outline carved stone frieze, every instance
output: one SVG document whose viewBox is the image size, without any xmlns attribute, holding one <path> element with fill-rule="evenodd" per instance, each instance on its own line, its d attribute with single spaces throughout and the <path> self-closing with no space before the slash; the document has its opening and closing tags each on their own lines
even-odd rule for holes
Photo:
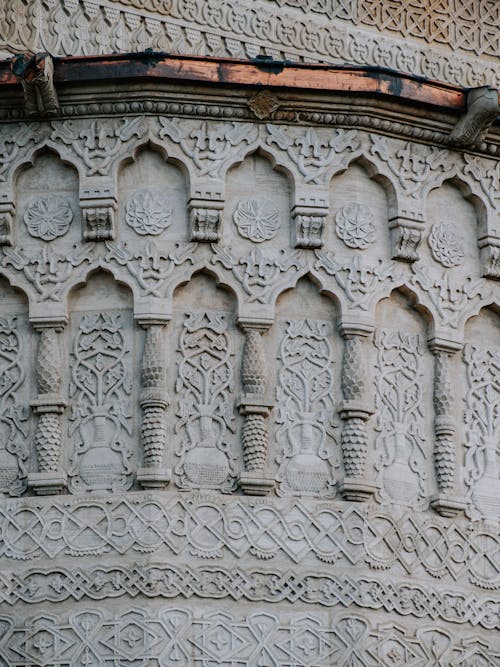
<svg viewBox="0 0 500 667">
<path fill-rule="evenodd" d="M 292 611 L 283 616 L 261 611 L 250 613 L 235 612 L 232 608 L 215 606 L 210 612 L 163 604 L 155 607 L 126 606 L 121 614 L 86 607 L 71 615 L 44 614 L 32 617 L 28 625 L 23 617 L 0 616 L 0 648 L 12 667 L 25 667 L 42 658 L 46 664 L 60 664 L 63 655 L 68 665 L 76 665 L 82 656 L 91 656 L 107 667 L 117 662 L 133 661 L 137 663 L 165 665 L 183 660 L 184 665 L 221 665 L 262 663 L 266 661 L 280 667 L 292 664 L 313 665 L 336 664 L 340 667 L 349 667 L 357 662 L 361 665 L 388 664 L 386 659 L 410 657 L 414 663 L 440 659 L 443 665 L 481 664 L 485 667 L 494 667 L 499 657 L 498 649 L 480 633 L 465 637 L 458 636 L 448 629 L 436 629 L 432 623 L 413 630 L 406 624 L 381 624 L 368 613 L 341 612 L 329 617 L 320 612 Z"/>
<path fill-rule="evenodd" d="M 464 107 L 466 88 L 500 82 L 475 6 L 469 15 L 458 1 L 382 3 L 380 0 L 13 0 L 0 10 L 0 48 L 80 54 L 83 58 L 54 59 L 58 117 L 26 123 L 21 84 L 1 65 L 0 88 L 14 82 L 12 98 L 0 100 L 0 665 L 10 667 L 273 665 L 273 667 L 344 665 L 346 666 L 496 667 L 499 657 L 492 635 L 498 625 L 498 281 L 500 275 L 498 124 L 475 110 L 458 126 L 466 147 L 450 143 L 450 131 Z M 482 26 L 496 23 L 491 1 L 481 3 Z M 221 59 L 182 58 L 182 53 L 232 57 L 227 65 Z M 321 89 L 323 74 L 340 88 Z M 362 78 L 363 95 L 346 89 Z M 453 40 L 465 43 L 451 54 Z"/>
</svg>

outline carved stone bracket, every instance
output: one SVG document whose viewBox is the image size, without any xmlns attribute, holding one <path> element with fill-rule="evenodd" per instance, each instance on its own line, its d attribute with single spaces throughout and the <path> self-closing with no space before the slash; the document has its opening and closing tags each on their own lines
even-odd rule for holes
<svg viewBox="0 0 500 667">
<path fill-rule="evenodd" d="M 245 335 L 241 372 L 242 386 L 243 391 L 239 403 L 239 409 L 244 418 L 242 430 L 242 439 L 244 470 L 240 475 L 240 485 L 245 494 L 252 495 L 266 495 L 274 486 L 274 479 L 265 473 L 269 446 L 268 419 L 273 404 L 267 397 L 267 381 L 266 364 L 262 338 L 262 333 L 266 331 L 268 327 L 262 325 L 240 321 L 240 325 Z"/>
<path fill-rule="evenodd" d="M 321 248 L 323 245 L 323 230 L 325 221 L 328 214 L 328 192 L 317 187 L 313 189 L 303 188 L 298 188 L 295 194 L 295 205 L 293 206 L 291 214 L 294 221 L 295 247 L 300 248 Z"/>
<path fill-rule="evenodd" d="M 111 199 L 90 200 L 82 203 L 83 236 L 86 241 L 98 241 L 113 240 L 115 236 L 115 220 L 116 200 Z"/>
<path fill-rule="evenodd" d="M 141 380 L 142 386 L 140 402 L 143 412 L 141 428 L 141 438 L 144 455 L 144 465 L 137 471 L 137 479 L 144 488 L 162 488 L 168 485 L 171 475 L 171 471 L 163 465 L 166 449 L 166 412 L 169 402 L 166 385 L 167 381 L 165 334 L 165 323 L 151 323 L 144 324 L 146 331 L 144 348 L 141 367 Z"/>
<path fill-rule="evenodd" d="M 4 200 L 0 202 L 0 246 L 8 245 L 12 244 L 11 234 L 12 232 L 15 209 L 14 202 Z"/>
<path fill-rule="evenodd" d="M 459 120 L 449 136 L 449 144 L 459 147 L 467 147 L 479 142 L 500 113 L 500 108 L 498 96 L 498 91 L 487 86 L 483 86 L 469 91 L 467 97 L 467 111 Z"/>
<path fill-rule="evenodd" d="M 310 248 L 314 249 L 323 247 L 323 239 L 322 237 L 324 224 L 327 214 L 327 210 L 317 209 L 309 209 L 301 207 L 295 207 L 292 212 L 292 216 L 294 220 L 295 228 L 295 247 L 300 248 Z"/>
<path fill-rule="evenodd" d="M 113 240 L 115 237 L 115 217 L 117 206 L 117 202 L 113 184 L 106 179 L 100 179 L 96 177 L 85 183 L 80 196 L 80 204 L 82 211 L 83 239 L 87 241 L 98 241 Z"/>
<path fill-rule="evenodd" d="M 36 376 L 39 394 L 31 403 L 32 410 L 38 417 L 35 433 L 35 442 L 38 466 L 38 472 L 28 473 L 28 485 L 39 495 L 46 495 L 57 494 L 66 487 L 66 474 L 61 469 L 61 453 L 62 439 L 61 416 L 67 404 L 66 400 L 61 396 L 62 374 L 62 362 L 58 329 L 53 326 L 41 329 L 37 360 Z"/>
<path fill-rule="evenodd" d="M 462 513 L 465 508 L 465 503 L 455 495 L 456 471 L 457 460 L 455 437 L 455 425 L 453 417 L 453 397 L 450 373 L 450 361 L 457 351 L 457 345 L 443 345 L 442 341 L 435 341 L 430 342 L 430 348 L 434 356 L 434 407 L 435 411 L 434 430 L 434 465 L 438 490 L 438 494 L 431 498 L 431 505 L 439 514 L 449 517 Z"/>
<path fill-rule="evenodd" d="M 364 378 L 368 377 L 366 344 L 370 332 L 366 326 L 341 325 L 340 330 L 345 340 L 342 373 L 342 388 L 344 399 L 339 413 L 344 422 L 341 438 L 341 444 L 345 477 L 339 490 L 345 499 L 352 501 L 362 502 L 372 498 L 378 487 L 366 477 L 366 464 L 368 453 L 368 436 L 366 428 L 366 422 L 375 411 L 368 398 L 368 388 Z"/>
<path fill-rule="evenodd" d="M 12 60 L 12 72 L 21 79 L 24 94 L 26 115 L 31 116 L 54 116 L 58 114 L 59 110 L 58 98 L 54 83 L 54 65 L 52 57 L 47 53 L 39 53 L 34 55 L 28 54 L 21 54 Z"/>
<path fill-rule="evenodd" d="M 500 280 L 500 238 L 489 236 L 479 240 L 480 255 L 482 274 L 483 277 Z"/>
<path fill-rule="evenodd" d="M 188 209 L 190 217 L 191 231 L 191 241 L 206 242 L 210 243 L 219 241 L 220 235 L 220 228 L 221 212 L 223 208 L 223 202 L 219 201 L 200 199 L 191 199 L 188 205 Z"/>
<path fill-rule="evenodd" d="M 403 216 L 397 216 L 389 220 L 392 258 L 408 262 L 413 262 L 419 260 L 418 248 L 422 239 L 423 229 L 423 220 L 417 219 L 407 218 Z"/>
</svg>

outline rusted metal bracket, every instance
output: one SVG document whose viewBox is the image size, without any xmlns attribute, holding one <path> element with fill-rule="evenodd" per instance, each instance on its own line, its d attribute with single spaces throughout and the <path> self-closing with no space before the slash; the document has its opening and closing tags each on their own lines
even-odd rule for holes
<svg viewBox="0 0 500 667">
<path fill-rule="evenodd" d="M 52 57 L 46 53 L 39 53 L 34 55 L 28 54 L 21 54 L 13 59 L 11 66 L 12 71 L 21 81 L 24 93 L 26 115 L 31 116 L 53 116 L 59 114 L 59 105 L 58 98 L 54 83 L 54 67 Z"/>
</svg>

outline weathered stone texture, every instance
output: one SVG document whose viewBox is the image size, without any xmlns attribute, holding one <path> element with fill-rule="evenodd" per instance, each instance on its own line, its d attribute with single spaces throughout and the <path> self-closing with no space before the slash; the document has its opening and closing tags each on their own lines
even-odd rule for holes
<svg viewBox="0 0 500 667">
<path fill-rule="evenodd" d="M 293 92 L 207 89 L 149 82 L 143 99 L 129 83 L 61 89 L 58 117 L 27 119 L 1 101 L 0 144 L 0 667 L 163 666 L 486 666 L 498 666 L 500 367 L 500 196 L 497 134 L 460 150 L 446 139 L 457 118 L 364 97 L 364 112 L 331 109 L 332 99 Z M 435 77 L 453 56 L 461 73 L 442 78 L 469 83 L 465 62 L 473 62 L 478 80 L 491 74 L 495 38 L 487 39 L 495 3 L 482 2 L 479 15 L 454 2 L 405 3 L 259 1 L 247 10 L 262 12 L 250 35 L 238 3 L 31 2 L 42 30 L 31 31 L 24 0 L 6 3 L 0 37 L 10 49 L 40 40 L 55 53 L 157 48 L 256 56 L 265 41 L 272 55 L 308 58 L 330 44 L 322 59 L 369 60 L 385 58 L 386 38 L 407 39 L 399 69 L 419 72 L 437 44 L 440 55 Z M 372 43 L 356 56 L 360 42 L 333 39 L 341 26 Z M 310 48 L 301 45 L 304 30 L 338 21 L 330 32 L 308 33 Z M 419 48 L 418 66 L 407 59 Z M 473 34 L 465 26 L 480 16 Z"/>
</svg>

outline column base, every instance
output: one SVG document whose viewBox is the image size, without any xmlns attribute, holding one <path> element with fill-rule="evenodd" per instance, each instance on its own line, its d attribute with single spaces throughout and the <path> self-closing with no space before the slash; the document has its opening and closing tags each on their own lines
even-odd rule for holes
<svg viewBox="0 0 500 667">
<path fill-rule="evenodd" d="M 60 471 L 49 472 L 37 472 L 28 474 L 28 486 L 38 495 L 54 495 L 58 494 L 66 488 L 67 484 L 67 479 L 66 474 Z"/>
<path fill-rule="evenodd" d="M 343 481 L 339 488 L 340 493 L 344 499 L 355 502 L 365 502 L 371 499 L 378 490 L 379 488 L 376 484 L 372 483 L 367 480 L 350 478 L 346 477 Z"/>
<path fill-rule="evenodd" d="M 253 495 L 262 496 L 266 495 L 274 488 L 275 482 L 274 478 L 257 472 L 242 472 L 239 480 L 241 488 L 246 495 Z"/>
<path fill-rule="evenodd" d="M 464 513 L 467 504 L 460 498 L 451 496 L 446 496 L 442 494 L 437 494 L 431 498 L 431 507 L 442 516 L 447 517 L 454 517 Z"/>
<path fill-rule="evenodd" d="M 137 474 L 137 479 L 143 488 L 148 488 L 159 489 L 164 488 L 169 484 L 171 477 L 171 469 L 158 466 L 152 466 L 150 467 L 143 467 L 138 469 Z"/>
</svg>

